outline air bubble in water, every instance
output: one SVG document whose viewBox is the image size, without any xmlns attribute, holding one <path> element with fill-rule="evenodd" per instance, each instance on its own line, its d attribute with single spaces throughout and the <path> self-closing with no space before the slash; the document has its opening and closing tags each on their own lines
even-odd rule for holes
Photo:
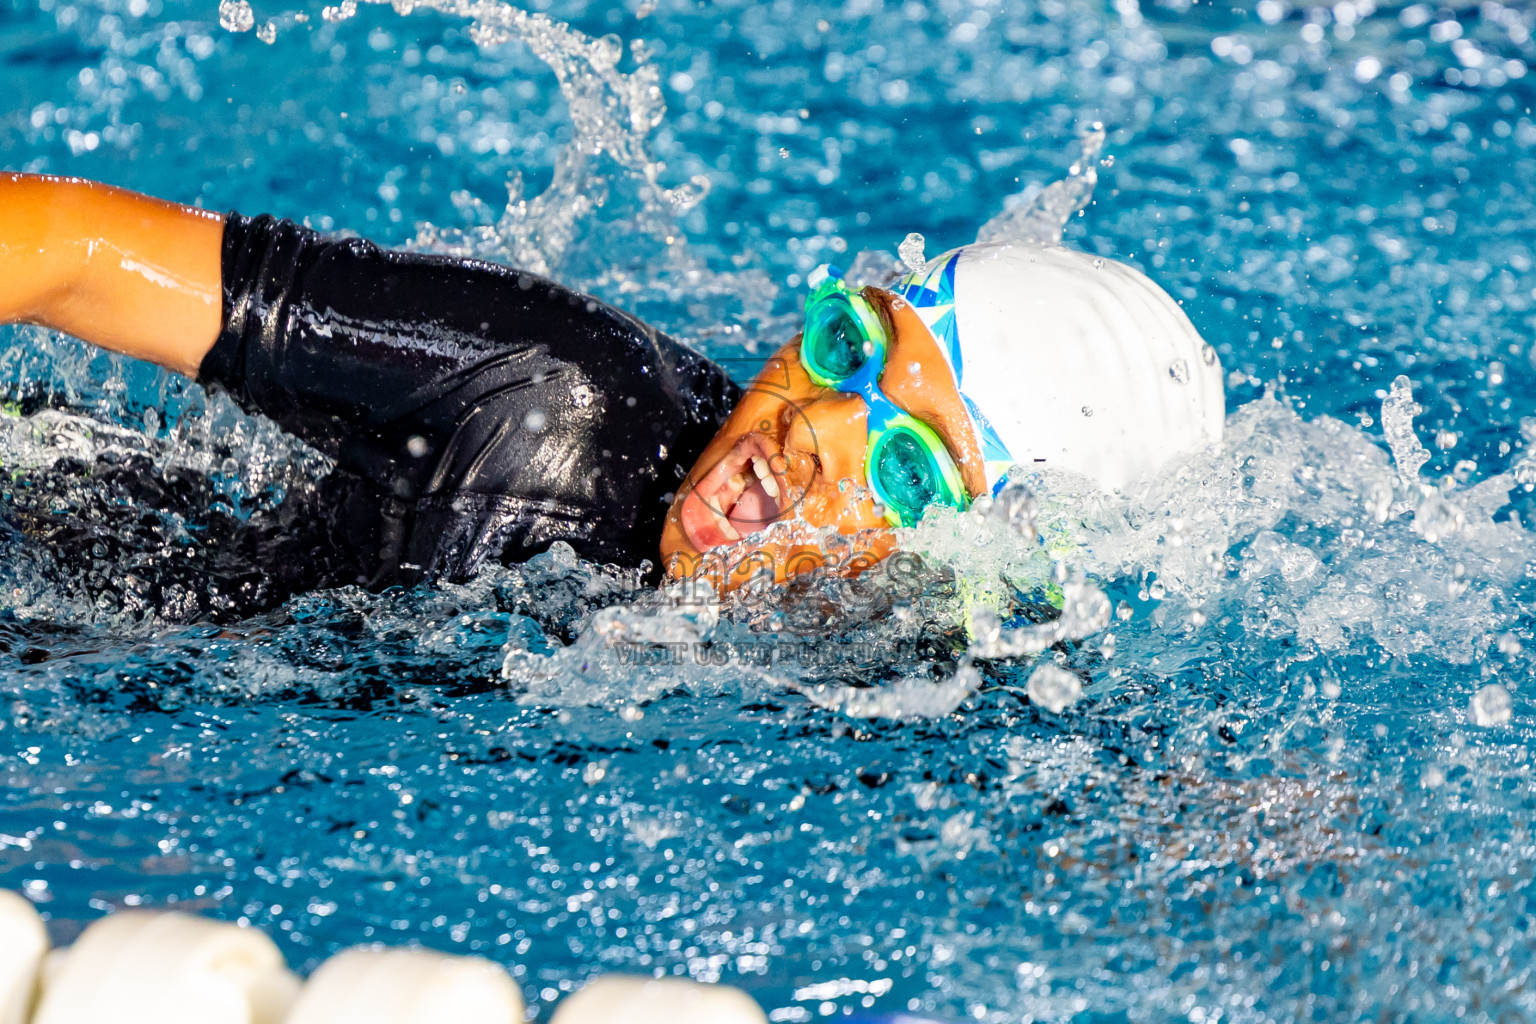
<svg viewBox="0 0 1536 1024">
<path fill-rule="evenodd" d="M 254 26 L 255 22 L 253 10 L 247 0 L 221 0 L 219 7 L 219 20 L 221 27 L 232 32 L 243 32 L 250 31 Z"/>
<path fill-rule="evenodd" d="M 1512 701 L 1509 692 L 1502 684 L 1490 683 L 1480 688 L 1473 697 L 1471 703 L 1471 712 L 1476 723 L 1481 726 L 1493 726 L 1503 724 L 1510 720 L 1512 712 Z"/>
<path fill-rule="evenodd" d="M 1078 701 L 1082 693 L 1082 682 L 1076 675 L 1047 662 L 1034 670 L 1026 685 L 1026 692 L 1031 702 L 1057 715 Z"/>
<path fill-rule="evenodd" d="M 1190 372 L 1187 360 L 1179 359 L 1171 363 L 1168 369 L 1169 377 L 1175 382 L 1182 385 L 1187 384 L 1190 378 Z"/>
<path fill-rule="evenodd" d="M 523 426 L 528 432 L 536 434 L 542 432 L 547 422 L 547 417 L 544 411 L 539 409 L 533 409 L 526 414 L 523 420 Z"/>
<path fill-rule="evenodd" d="M 922 234 L 915 232 L 910 232 L 898 246 L 898 255 L 903 264 L 912 271 L 920 271 L 926 262 L 925 251 L 925 239 Z"/>
</svg>

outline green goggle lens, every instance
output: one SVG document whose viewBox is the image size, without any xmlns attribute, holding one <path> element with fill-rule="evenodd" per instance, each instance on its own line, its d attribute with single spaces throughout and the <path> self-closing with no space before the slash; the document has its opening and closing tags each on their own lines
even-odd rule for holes
<svg viewBox="0 0 1536 1024">
<path fill-rule="evenodd" d="M 923 444 L 909 431 L 898 429 L 893 431 L 881 446 L 874 461 L 874 468 L 886 500 L 912 516 L 918 515 L 941 496 L 942 490 L 939 471 L 933 456 Z"/>
<path fill-rule="evenodd" d="M 805 329 L 804 354 L 809 357 L 809 370 L 825 380 L 841 380 L 850 377 L 863 367 L 872 354 L 874 346 L 868 332 L 847 300 L 838 297 L 817 304 L 809 314 Z"/>
</svg>

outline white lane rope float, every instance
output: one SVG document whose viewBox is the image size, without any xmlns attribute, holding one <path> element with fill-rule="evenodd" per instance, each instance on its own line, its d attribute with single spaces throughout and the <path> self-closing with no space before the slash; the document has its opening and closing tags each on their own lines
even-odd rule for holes
<svg viewBox="0 0 1536 1024">
<path fill-rule="evenodd" d="M 258 929 L 172 912 L 125 911 L 92 922 L 72 945 L 49 952 L 44 921 L 30 902 L 18 894 L 0 890 L 0 1024 L 415 1024 L 521 1024 L 525 1005 L 519 986 L 503 967 L 481 957 L 451 955 L 428 950 L 359 946 L 334 955 L 303 982 L 288 969 L 274 941 Z M 766 1014 L 746 993 L 731 987 L 676 978 L 606 975 L 595 978 L 557 1006 L 551 1024 L 769 1024 Z"/>
</svg>

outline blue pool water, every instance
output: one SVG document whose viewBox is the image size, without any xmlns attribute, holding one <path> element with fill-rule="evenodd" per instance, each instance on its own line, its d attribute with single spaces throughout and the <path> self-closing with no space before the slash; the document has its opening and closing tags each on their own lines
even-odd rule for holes
<svg viewBox="0 0 1536 1024">
<path fill-rule="evenodd" d="M 256 4 L 249 32 L 226 32 L 208 0 L 0 0 L 0 166 L 84 175 L 214 208 L 268 211 L 382 240 L 517 256 L 646 316 L 745 371 L 790 330 L 806 272 L 829 259 L 879 272 L 908 231 L 926 235 L 929 253 L 970 240 L 984 220 L 1067 173 L 1092 122 L 1107 130 L 1094 201 L 1067 225 L 1068 242 L 1139 266 L 1179 297 L 1229 370 L 1227 447 L 1176 468 L 1133 503 L 1093 504 L 1063 486 L 1037 494 L 1037 526 L 1074 538 L 1060 573 L 1098 579 L 1117 610 L 1110 625 L 1042 656 L 1084 680 L 1083 698 L 1056 715 L 1025 699 L 1032 657 L 985 658 L 988 635 L 968 636 L 959 596 L 1005 577 L 1036 596 L 1053 567 L 998 511 L 927 523 L 908 543 L 930 555 L 919 587 L 851 600 L 831 587 L 690 606 L 558 553 L 460 585 L 381 595 L 326 589 L 273 603 L 219 557 L 227 538 L 324 474 L 322 461 L 189 385 L 34 330 L 5 331 L 0 375 L 15 406 L 0 423 L 6 526 L 0 563 L 0 882 L 38 900 L 61 942 L 112 907 L 176 906 L 268 928 L 299 970 L 356 941 L 411 942 L 498 959 L 542 1007 L 595 971 L 668 972 L 743 986 L 780 1022 L 906 1010 L 962 1020 L 1526 1020 L 1536 1013 L 1536 783 L 1530 751 L 1536 597 L 1529 483 L 1536 483 L 1536 132 L 1532 8 L 1494 3 L 1191 4 L 1145 0 L 544 3 L 523 38 L 478 48 L 463 17 L 366 4 L 350 19 Z M 678 664 L 635 664 L 624 641 L 686 643 Z M 60 562 L 46 541 L 60 532 L 94 537 L 89 559 Z M 513 171 L 534 206 L 503 214 Z"/>
</svg>

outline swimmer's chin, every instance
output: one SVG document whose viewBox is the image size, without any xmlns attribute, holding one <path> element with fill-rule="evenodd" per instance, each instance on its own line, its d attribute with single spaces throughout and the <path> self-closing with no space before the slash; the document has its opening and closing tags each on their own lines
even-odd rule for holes
<svg viewBox="0 0 1536 1024">
<path fill-rule="evenodd" d="M 722 594 L 756 581 L 770 580 L 783 585 L 813 572 L 826 571 L 845 576 L 859 576 L 898 550 L 893 532 L 882 528 L 866 530 L 852 536 L 834 552 L 827 551 L 820 542 L 824 531 L 805 523 L 793 523 L 743 538 L 739 543 L 702 550 L 686 546 L 663 548 L 667 575 L 672 581 L 707 582 Z"/>
<path fill-rule="evenodd" d="M 828 571 L 855 577 L 897 551 L 895 533 L 886 528 L 865 528 L 849 534 L 837 533 L 833 551 L 827 550 L 828 530 L 790 512 L 782 520 L 726 543 L 700 543 L 686 531 L 681 511 L 687 499 L 685 495 L 676 502 L 663 534 L 662 554 L 668 577 L 675 581 L 707 582 L 722 594 L 753 582 L 770 579 L 782 585 L 813 572 Z"/>
</svg>

